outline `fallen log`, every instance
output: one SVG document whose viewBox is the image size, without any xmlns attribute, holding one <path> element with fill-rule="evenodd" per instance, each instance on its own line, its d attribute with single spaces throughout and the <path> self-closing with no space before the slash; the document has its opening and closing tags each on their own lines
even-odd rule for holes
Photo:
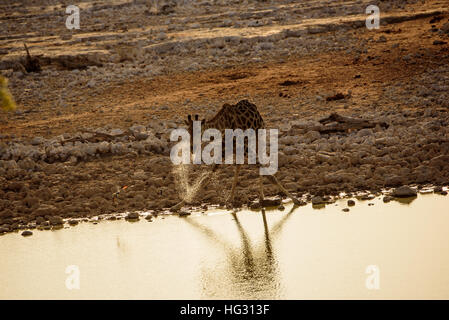
<svg viewBox="0 0 449 320">
<path fill-rule="evenodd" d="M 384 122 L 378 122 L 361 119 L 354 118 L 350 117 L 342 116 L 336 113 L 332 113 L 331 115 L 318 121 L 325 126 L 318 129 L 319 132 L 323 134 L 341 132 L 346 132 L 354 130 L 358 130 L 366 128 L 374 128 L 377 126 L 379 126 L 386 129 L 390 126 Z"/>
</svg>

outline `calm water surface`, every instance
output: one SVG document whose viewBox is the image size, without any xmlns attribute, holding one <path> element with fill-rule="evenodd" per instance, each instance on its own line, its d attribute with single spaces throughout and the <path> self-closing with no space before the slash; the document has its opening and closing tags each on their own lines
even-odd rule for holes
<svg viewBox="0 0 449 320">
<path fill-rule="evenodd" d="M 449 197 L 434 195 L 421 195 L 409 204 L 393 202 L 384 205 L 380 199 L 357 202 L 348 214 L 341 211 L 346 205 L 346 199 L 321 209 L 313 209 L 310 205 L 290 211 L 291 206 L 287 205 L 285 211 L 266 211 L 265 222 L 260 212 L 240 211 L 234 215 L 224 210 L 181 218 L 171 216 L 133 223 L 122 221 L 105 221 L 98 224 L 84 223 L 72 228 L 54 231 L 35 231 L 33 236 L 25 238 L 16 233 L 0 236 L 0 299 L 110 299 L 221 299 L 278 299 L 345 299 L 416 298 L 449 299 Z M 80 273 L 80 290 L 66 289 L 66 268 L 71 265 L 78 266 Z M 366 286 L 366 268 L 371 265 L 379 267 L 379 290 L 368 290 Z"/>
</svg>

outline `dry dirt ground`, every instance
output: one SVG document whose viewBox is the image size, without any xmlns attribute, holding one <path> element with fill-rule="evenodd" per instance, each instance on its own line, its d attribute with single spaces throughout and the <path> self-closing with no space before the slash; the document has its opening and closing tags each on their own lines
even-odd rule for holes
<svg viewBox="0 0 449 320">
<path fill-rule="evenodd" d="M 62 27 L 64 15 L 57 15 L 59 24 L 48 23 L 40 29 L 35 24 L 43 24 L 42 19 L 63 8 L 49 1 L 40 8 L 30 2 L 23 13 L 11 0 L 2 5 L 1 72 L 10 79 L 10 88 L 19 105 L 18 112 L 0 115 L 0 226 L 4 232 L 37 225 L 61 224 L 56 216 L 77 218 L 132 211 L 154 210 L 158 212 L 180 201 L 179 187 L 168 155 L 170 130 L 181 125 L 187 114 L 198 114 L 210 117 L 224 103 L 235 103 L 244 98 L 256 104 L 269 127 L 280 129 L 280 167 L 277 176 L 294 194 L 324 197 L 342 192 L 371 191 L 408 184 L 423 186 L 429 184 L 443 186 L 449 184 L 449 44 L 449 3 L 445 1 L 393 1 L 383 10 L 384 2 L 378 3 L 385 18 L 378 30 L 369 30 L 364 27 L 366 1 L 356 1 L 351 5 L 339 1 L 305 2 L 301 5 L 286 1 L 279 3 L 251 1 L 245 6 L 238 2 L 228 5 L 221 3 L 192 8 L 174 7 L 174 12 L 157 14 L 143 1 L 113 1 L 118 7 L 104 8 L 83 21 L 87 29 L 69 32 Z M 388 130 L 377 127 L 359 132 L 320 135 L 317 120 L 334 112 L 353 117 L 388 122 Z M 231 183 L 233 168 L 223 167 L 205 192 L 197 195 L 194 204 L 222 204 Z M 249 204 L 257 197 L 256 170 L 245 166 L 237 189 L 236 206 Z M 39 55 L 43 66 L 42 73 L 23 74 L 17 67 L 24 55 L 21 42 L 27 42 L 32 54 Z M 141 23 L 138 15 L 134 20 L 125 15 L 133 6 L 148 7 Z M 265 193 L 269 196 L 278 195 L 278 190 L 267 182 Z M 146 39 L 128 46 L 126 34 Z M 328 101 L 335 93 L 343 93 L 344 99 Z M 113 9 L 106 23 L 100 13 Z M 140 48 L 132 57 L 126 55 L 134 46 Z M 89 40 L 71 41 L 83 37 Z M 93 4 L 87 1 L 81 7 Z M 23 29 L 28 24 L 32 30 Z"/>
</svg>

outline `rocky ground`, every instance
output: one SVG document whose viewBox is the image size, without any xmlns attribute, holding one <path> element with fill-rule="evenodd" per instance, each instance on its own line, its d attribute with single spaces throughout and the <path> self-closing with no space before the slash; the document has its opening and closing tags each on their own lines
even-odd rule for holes
<svg viewBox="0 0 449 320">
<path fill-rule="evenodd" d="M 224 104 L 246 99 L 256 104 L 269 127 L 281 130 L 278 179 L 293 193 L 318 202 L 341 192 L 377 191 L 402 185 L 447 186 L 449 182 L 449 7 L 448 1 L 377 1 L 381 11 L 381 29 L 368 31 L 365 26 L 365 7 L 373 1 L 205 1 L 197 2 L 179 1 L 179 5 L 151 5 L 151 1 L 80 1 L 81 30 L 65 29 L 67 1 L 8 1 L 0 3 L 0 70 L 10 81 L 10 88 L 19 106 L 16 113 L 0 113 L 0 233 L 35 226 L 60 225 L 63 217 L 70 219 L 150 210 L 156 214 L 180 201 L 179 185 L 169 158 L 171 129 L 182 125 L 187 114 L 194 113 L 210 117 Z M 387 123 L 389 128 L 377 127 L 338 133 L 325 133 L 319 120 L 334 112 L 346 116 Z M 198 194 L 194 204 L 222 204 L 232 182 L 233 168 L 224 165 L 205 192 Z M 242 169 L 235 206 L 250 204 L 257 196 L 257 169 L 246 166 Z M 19 64 L 24 59 L 24 41 L 42 64 L 42 72 L 25 74 Z M 266 180 L 265 195 L 274 196 L 279 191 Z"/>
</svg>

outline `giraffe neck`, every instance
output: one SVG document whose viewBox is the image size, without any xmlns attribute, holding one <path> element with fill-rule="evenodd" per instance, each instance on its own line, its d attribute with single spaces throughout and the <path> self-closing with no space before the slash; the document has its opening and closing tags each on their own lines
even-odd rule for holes
<svg viewBox="0 0 449 320">
<path fill-rule="evenodd" d="M 221 131 L 225 129 L 232 129 L 234 128 L 233 117 L 231 114 L 222 111 L 221 109 L 214 117 L 206 121 L 204 125 L 204 130 L 212 128 L 216 129 Z"/>
</svg>

